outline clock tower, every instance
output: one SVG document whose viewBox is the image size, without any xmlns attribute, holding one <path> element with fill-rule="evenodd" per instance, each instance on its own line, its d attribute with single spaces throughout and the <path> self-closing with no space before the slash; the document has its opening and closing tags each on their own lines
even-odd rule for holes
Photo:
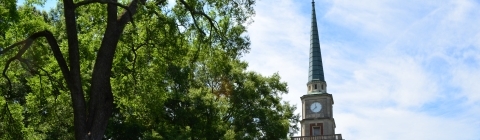
<svg viewBox="0 0 480 140">
<path fill-rule="evenodd" d="M 342 140 L 341 134 L 335 134 L 335 129 L 336 125 L 333 116 L 333 107 L 332 109 L 334 103 L 332 95 L 327 92 L 327 84 L 325 80 L 321 55 L 320 45 L 317 24 L 315 10 L 315 4 L 313 0 L 312 1 L 312 17 L 311 26 L 310 43 L 309 66 L 309 70 L 307 86 L 307 93 L 301 97 L 302 105 L 301 133 L 301 136 L 296 137 L 292 137 L 292 140 L 302 140 L 305 138 L 312 138 L 318 140 Z"/>
</svg>

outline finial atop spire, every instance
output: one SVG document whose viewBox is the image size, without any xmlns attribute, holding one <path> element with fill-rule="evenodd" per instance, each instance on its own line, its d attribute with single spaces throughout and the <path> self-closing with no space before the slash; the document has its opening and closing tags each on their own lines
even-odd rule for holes
<svg viewBox="0 0 480 140">
<path fill-rule="evenodd" d="M 312 14 L 310 43 L 310 48 L 309 69 L 309 76 L 308 81 L 309 83 L 313 81 L 325 81 L 324 76 L 322 61 L 321 55 L 320 44 L 317 26 L 316 16 L 315 9 L 314 0 L 312 0 Z"/>
</svg>

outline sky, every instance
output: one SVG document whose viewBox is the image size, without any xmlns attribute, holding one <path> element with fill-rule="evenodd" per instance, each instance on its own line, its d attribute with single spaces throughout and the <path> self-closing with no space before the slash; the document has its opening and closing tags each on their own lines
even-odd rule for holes
<svg viewBox="0 0 480 140">
<path fill-rule="evenodd" d="M 411 139 L 450 140 L 458 139 L 471 140 L 480 140 L 480 1 L 466 0 L 437 0 L 433 1 L 403 0 L 316 0 L 315 4 L 324 70 L 328 93 L 332 94 L 334 99 L 333 114 L 336 124 L 336 133 L 342 134 L 344 139 L 365 140 L 402 140 Z M 307 93 L 309 46 L 312 4 L 310 0 L 262 0 L 256 2 L 254 22 L 248 28 L 248 33 L 251 39 L 251 51 L 242 58 L 250 64 L 248 69 L 268 76 L 278 72 L 283 81 L 288 83 L 289 93 L 283 96 L 284 100 L 297 106 L 297 113 L 301 113 L 301 97 Z"/>
<path fill-rule="evenodd" d="M 334 97 L 333 114 L 336 124 L 336 133 L 341 134 L 345 140 L 414 140 L 418 139 L 439 140 L 480 140 L 480 1 L 466 0 L 428 0 L 424 1 L 412 0 L 317 0 L 315 4 L 325 76 L 328 92 Z M 307 93 L 308 65 L 311 16 L 311 0 L 259 0 L 255 5 L 256 14 L 248 28 L 248 34 L 251 40 L 251 51 L 242 58 L 249 63 L 248 69 L 269 76 L 278 72 L 283 81 L 288 83 L 289 93 L 283 96 L 284 100 L 298 107 L 296 113 L 301 113 L 301 97 Z M 54 6 L 53 0 L 47 0 L 46 9 Z"/>
</svg>

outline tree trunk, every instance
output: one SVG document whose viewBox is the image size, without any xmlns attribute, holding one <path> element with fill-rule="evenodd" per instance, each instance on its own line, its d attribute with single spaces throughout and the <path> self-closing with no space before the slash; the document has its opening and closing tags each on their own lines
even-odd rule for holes
<svg viewBox="0 0 480 140">
<path fill-rule="evenodd" d="M 75 135 L 76 139 L 85 139 L 86 133 L 87 132 L 85 123 L 86 119 L 86 113 L 85 100 L 83 91 L 81 83 L 80 70 L 79 53 L 78 44 L 77 25 L 75 17 L 75 5 L 72 0 L 64 0 L 64 12 L 68 42 L 69 61 L 70 71 L 68 76 L 64 75 L 66 82 L 67 80 L 68 88 L 70 89 L 73 107 L 74 113 L 74 121 Z"/>
<path fill-rule="evenodd" d="M 98 140 L 103 138 L 113 107 L 113 95 L 110 82 L 111 69 L 115 52 L 118 42 L 126 24 L 132 20 L 131 18 L 136 12 L 138 0 L 133 1 L 127 6 L 128 10 L 125 10 L 119 18 L 117 17 L 118 5 L 116 0 L 107 4 L 107 13 L 108 11 L 107 25 L 95 63 L 91 81 L 90 80 L 91 86 L 89 94 L 88 108 L 86 108 L 84 92 L 81 84 L 79 54 L 79 45 L 78 41 L 75 8 L 82 5 L 75 5 L 72 0 L 64 0 L 64 12 L 67 30 L 70 71 L 68 75 L 64 75 L 66 81 L 71 94 L 74 112 L 74 121 L 75 137 L 77 140 L 90 139 L 94 139 Z M 102 3 L 99 1 L 84 1 L 83 5 L 96 2 Z"/>
</svg>

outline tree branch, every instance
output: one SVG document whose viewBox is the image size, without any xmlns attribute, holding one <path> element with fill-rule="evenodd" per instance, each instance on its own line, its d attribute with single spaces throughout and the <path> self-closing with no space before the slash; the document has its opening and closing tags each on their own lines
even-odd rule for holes
<svg viewBox="0 0 480 140">
<path fill-rule="evenodd" d="M 12 49 L 17 46 L 21 44 L 23 44 L 28 40 L 22 40 L 24 41 L 17 42 L 13 44 L 2 50 L 0 50 L 0 55 L 1 55 Z"/>
<path fill-rule="evenodd" d="M 108 120 L 112 112 L 113 104 L 113 95 L 110 80 L 112 64 L 118 42 L 128 22 L 132 22 L 133 18 L 132 16 L 137 12 L 138 4 L 143 3 L 147 0 L 133 0 L 128 6 L 128 8 L 118 18 L 117 14 L 118 10 L 117 9 L 118 6 L 110 3 L 107 6 L 107 25 L 101 45 L 98 51 L 97 56 L 93 70 L 91 82 L 90 97 L 94 97 L 96 98 L 90 98 L 88 110 L 88 120 L 86 125 L 89 133 L 89 137 L 96 139 L 100 139 L 102 138 L 107 125 Z"/>
<path fill-rule="evenodd" d="M 218 29 L 216 28 L 216 24 L 217 25 L 215 20 L 214 20 L 209 16 L 202 11 L 198 11 L 194 8 L 187 4 L 188 3 L 184 0 L 179 0 L 191 14 L 192 17 L 195 25 L 199 30 L 201 30 L 198 26 L 195 17 L 194 19 L 194 15 L 200 15 L 206 18 L 212 27 L 214 28 L 215 32 L 219 33 Z M 204 34 L 206 34 L 202 31 L 200 31 Z"/>
<path fill-rule="evenodd" d="M 55 90 L 58 90 L 58 86 L 59 87 L 63 89 L 66 87 L 60 82 L 55 80 L 49 72 L 37 64 L 29 61 L 28 59 L 20 58 L 18 58 L 19 61 L 27 65 L 27 66 L 30 71 L 30 73 L 32 73 L 36 74 L 40 76 L 47 76 L 50 81 L 50 83 Z M 38 71 L 37 69 L 44 72 L 45 73 L 44 75 L 39 72 Z"/>
<path fill-rule="evenodd" d="M 123 7 L 126 11 L 125 10 L 117 20 L 119 28 L 120 27 L 121 30 L 118 31 L 123 31 L 124 26 L 125 28 L 126 23 L 131 22 L 134 27 L 136 27 L 133 20 L 133 16 L 136 12 L 138 8 L 138 3 L 144 4 L 147 1 L 145 0 L 134 0 L 127 6 L 129 7 Z M 127 15 L 128 12 L 128 17 Z"/>
<path fill-rule="evenodd" d="M 69 70 L 65 60 L 62 53 L 61 52 L 57 42 L 53 35 L 50 31 L 46 30 L 32 34 L 31 36 L 30 36 L 25 40 L 16 43 L 8 47 L 4 51 L 0 53 L 1 54 L 7 51 L 8 51 L 14 47 L 19 45 L 24 44 L 21 48 L 17 53 L 17 54 L 8 60 L 7 61 L 4 67 L 3 73 L 2 74 L 7 80 L 9 84 L 9 90 L 11 90 L 11 83 L 9 78 L 7 77 L 6 72 L 8 69 L 11 63 L 15 60 L 22 60 L 21 56 L 25 53 L 28 48 L 32 45 L 33 41 L 34 41 L 40 37 L 44 37 L 46 38 L 48 43 L 51 47 L 53 53 L 56 60 L 59 65 L 62 72 L 64 76 L 68 79 L 69 75 Z M 67 84 L 70 81 L 68 80 L 67 80 Z"/>
<path fill-rule="evenodd" d="M 87 134 L 87 130 L 85 122 L 87 121 L 85 110 L 86 111 L 85 97 L 82 86 L 82 79 L 80 69 L 80 60 L 79 43 L 77 25 L 75 9 L 75 3 L 71 0 L 63 0 L 64 13 L 64 17 L 66 26 L 67 39 L 68 47 L 69 64 L 70 70 L 68 75 L 64 75 L 65 79 L 66 79 L 68 88 L 70 91 L 74 116 L 74 121 L 75 139 L 86 139 Z"/>
<path fill-rule="evenodd" d="M 199 31 L 200 29 L 200 33 L 204 36 L 207 34 L 199 27 L 195 17 L 194 14 L 191 14 L 191 16 L 193 20 L 195 26 Z"/>
<path fill-rule="evenodd" d="M 129 8 L 131 7 L 127 6 L 121 4 L 117 2 L 106 0 L 84 0 L 86 1 L 82 1 L 75 4 L 75 8 L 77 8 L 81 6 L 90 4 L 94 3 L 107 4 L 112 4 L 122 8 L 126 10 L 126 14 L 127 12 L 129 17 L 131 19 L 133 19 L 133 14 Z M 132 23 L 135 28 L 135 24 L 133 20 L 130 20 Z M 131 2 L 133 3 L 134 1 L 137 1 L 138 0 L 135 0 Z"/>
</svg>

